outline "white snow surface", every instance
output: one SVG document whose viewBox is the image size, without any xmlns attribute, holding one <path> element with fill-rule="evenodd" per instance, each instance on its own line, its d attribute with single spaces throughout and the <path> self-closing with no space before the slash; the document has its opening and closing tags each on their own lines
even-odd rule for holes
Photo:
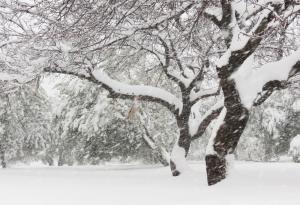
<svg viewBox="0 0 300 205">
<path fill-rule="evenodd" d="M 226 180 L 214 186 L 208 187 L 206 183 L 206 176 L 204 162 L 199 162 L 190 164 L 194 171 L 188 175 L 177 177 L 172 177 L 168 167 L 163 168 L 159 167 L 128 165 L 101 166 L 89 167 L 18 168 L 0 169 L 0 182 L 1 204 L 6 205 L 113 205 L 166 205 L 170 204 L 175 205 L 218 205 L 222 204 L 227 205 L 300 205 L 300 164 L 288 162 L 274 163 L 236 162 L 231 174 Z"/>
<path fill-rule="evenodd" d="M 124 94 L 139 96 L 139 95 L 148 96 L 161 99 L 167 102 L 172 105 L 176 105 L 174 106 L 181 111 L 182 109 L 182 102 L 174 95 L 167 91 L 160 88 L 150 86 L 140 85 L 131 85 L 117 81 L 109 77 L 104 71 L 99 69 L 94 71 L 93 72 L 94 77 L 100 82 L 107 85 L 112 88 L 115 92 L 119 93 Z"/>
<path fill-rule="evenodd" d="M 238 70 L 231 76 L 235 81 L 237 85 L 242 102 L 247 108 L 251 107 L 259 92 L 261 92 L 264 85 L 268 82 L 274 80 L 287 80 L 290 72 L 292 68 L 296 63 L 296 62 L 300 60 L 300 48 L 297 51 L 279 61 L 268 63 L 262 66 L 258 69 L 253 68 L 254 60 L 253 56 L 250 56 Z"/>
</svg>

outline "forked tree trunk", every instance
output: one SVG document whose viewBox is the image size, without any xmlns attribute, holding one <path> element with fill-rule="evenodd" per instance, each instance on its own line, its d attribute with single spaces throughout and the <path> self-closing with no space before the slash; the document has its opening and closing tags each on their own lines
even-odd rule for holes
<svg viewBox="0 0 300 205">
<path fill-rule="evenodd" d="M 233 153 L 244 130 L 249 118 L 249 111 L 245 108 L 241 102 L 238 92 L 236 88 L 233 80 L 221 80 L 221 84 L 224 94 L 224 104 L 227 111 L 223 122 L 218 129 L 214 140 L 212 149 L 215 152 L 207 154 L 205 158 L 206 162 L 207 176 L 208 184 L 212 185 L 217 183 L 226 177 L 227 171 L 227 165 L 226 156 Z"/>
</svg>

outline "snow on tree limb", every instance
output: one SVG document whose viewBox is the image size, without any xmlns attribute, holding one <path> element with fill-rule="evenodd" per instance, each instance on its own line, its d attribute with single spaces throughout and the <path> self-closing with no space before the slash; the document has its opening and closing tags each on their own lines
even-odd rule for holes
<svg viewBox="0 0 300 205">
<path fill-rule="evenodd" d="M 248 5 L 243 1 L 237 3 L 233 1 L 222 1 L 222 5 L 223 15 L 221 22 L 215 18 L 215 20 L 211 19 L 209 15 L 207 17 L 209 18 L 222 30 L 228 49 L 223 55 L 217 63 L 217 67 L 223 67 L 231 63 L 231 59 L 235 56 L 240 55 L 240 62 L 243 62 L 246 58 L 252 54 L 263 38 L 263 34 L 264 35 L 271 29 L 275 29 L 278 25 L 283 23 L 289 17 L 294 14 L 299 13 L 300 5 L 287 4 L 285 8 L 282 7 L 283 1 L 260 1 L 254 4 L 258 9 L 256 14 L 259 15 L 259 19 L 250 27 L 245 24 L 249 16 L 244 17 L 240 19 L 239 15 L 232 15 L 236 12 L 241 14 L 240 15 L 244 12 L 238 11 L 240 6 L 234 4 L 242 4 L 244 7 Z M 241 26 L 239 25 L 242 21 L 245 25 Z"/>
<path fill-rule="evenodd" d="M 256 70 L 253 70 L 251 66 L 253 58 L 252 57 L 248 58 L 236 73 L 231 76 L 235 81 L 240 94 L 241 100 L 246 107 L 249 108 L 253 105 L 257 105 L 262 103 L 267 97 L 271 95 L 273 90 L 283 88 L 285 83 L 282 81 L 287 81 L 290 77 L 300 72 L 300 48 L 297 51 L 279 61 L 268 63 Z M 261 99 L 257 98 L 257 94 L 259 96 L 265 96 Z M 264 95 L 267 91 L 271 92 L 266 95 Z"/>
<path fill-rule="evenodd" d="M 114 95 L 119 96 L 117 95 L 124 96 L 136 96 L 147 101 L 147 99 L 150 101 L 155 101 L 160 102 L 165 105 L 174 112 L 178 111 L 180 112 L 182 108 L 182 103 L 177 97 L 170 93 L 162 89 L 156 87 L 140 85 L 130 85 L 123 83 L 117 81 L 110 78 L 104 71 L 100 70 L 96 70 L 92 72 L 94 78 L 107 88 L 106 89 L 114 96 Z"/>
<path fill-rule="evenodd" d="M 205 10 L 205 15 L 213 21 L 216 22 L 220 22 L 222 19 L 222 14 L 223 16 L 222 9 L 218 7 L 210 7 L 206 9 Z"/>
<path fill-rule="evenodd" d="M 180 114 L 182 107 L 182 102 L 174 95 L 165 90 L 156 87 L 140 85 L 127 85 L 129 84 L 119 82 L 110 78 L 104 71 L 100 70 L 96 70 L 92 72 L 90 76 L 89 76 L 75 72 L 58 69 L 48 67 L 49 68 L 44 68 L 45 72 L 58 73 L 76 76 L 81 79 L 87 80 L 100 85 L 109 92 L 109 97 L 115 98 L 126 99 L 134 99 L 136 96 L 140 100 L 159 103 L 169 109 L 172 113 L 176 114 Z"/>
<path fill-rule="evenodd" d="M 220 93 L 221 87 L 219 86 L 216 88 L 215 88 L 207 90 L 201 90 L 197 92 L 195 92 L 192 90 L 190 95 L 190 99 L 192 102 L 192 104 L 196 103 L 198 100 L 210 97 L 219 95 Z"/>
<path fill-rule="evenodd" d="M 197 139 L 203 135 L 206 129 L 210 124 L 211 122 L 217 118 L 220 114 L 224 106 L 224 102 L 222 101 L 220 101 L 213 106 L 202 116 L 201 115 L 199 119 L 194 119 L 194 122 L 197 122 L 196 126 L 191 126 L 191 123 L 190 126 L 190 133 L 192 137 L 192 141 L 193 140 Z"/>
</svg>

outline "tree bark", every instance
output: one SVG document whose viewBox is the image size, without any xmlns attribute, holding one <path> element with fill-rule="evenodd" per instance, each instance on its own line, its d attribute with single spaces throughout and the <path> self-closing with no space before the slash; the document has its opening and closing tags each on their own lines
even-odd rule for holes
<svg viewBox="0 0 300 205">
<path fill-rule="evenodd" d="M 65 163 L 63 151 L 63 148 L 59 148 L 58 155 L 58 164 L 56 165 L 60 166 L 63 166 Z"/>
<path fill-rule="evenodd" d="M 175 151 L 175 147 L 178 146 L 178 147 L 183 149 L 184 151 L 184 156 L 182 156 L 182 158 L 186 158 L 189 151 L 190 146 L 191 142 L 191 138 L 188 132 L 188 129 L 180 129 L 180 134 L 178 140 L 175 145 L 173 149 L 173 152 Z M 173 176 L 179 176 L 182 172 L 179 167 L 182 165 L 178 163 L 183 163 L 180 161 L 178 161 L 178 159 L 171 156 L 170 165 L 171 171 Z M 175 154 L 171 154 L 173 155 Z"/>
<path fill-rule="evenodd" d="M 178 157 L 179 157 L 184 160 L 186 158 L 190 148 L 191 140 L 191 136 L 189 132 L 189 125 L 188 123 L 191 110 L 192 109 L 188 106 L 184 106 L 182 113 L 182 114 L 177 117 L 177 123 L 179 130 L 179 137 L 173 149 L 171 157 L 170 164 L 171 171 L 173 176 L 178 176 L 181 174 L 182 170 L 180 170 L 180 167 L 185 165 L 179 164 L 183 162 L 180 160 L 179 162 Z M 175 148 L 179 148 L 184 150 L 184 154 L 182 153 L 173 153 L 179 151 Z M 183 154 L 185 156 L 175 156 L 179 154 Z"/>
<path fill-rule="evenodd" d="M 161 164 L 166 167 L 170 165 L 168 160 L 164 154 L 163 152 L 164 152 L 163 148 L 162 147 L 158 147 L 155 149 L 156 157 Z"/>
<path fill-rule="evenodd" d="M 2 168 L 6 168 L 7 166 L 7 164 L 5 158 L 5 151 L 1 150 L 0 155 L 1 164 Z"/>
<path fill-rule="evenodd" d="M 46 163 L 47 162 L 49 166 L 53 166 L 54 165 L 54 161 L 52 157 L 53 156 L 46 155 L 45 158 Z"/>
<path fill-rule="evenodd" d="M 213 145 L 214 154 L 208 154 L 205 159 L 206 161 L 207 172 L 207 176 L 208 184 L 212 185 L 217 183 L 226 177 L 227 171 L 227 165 L 226 156 L 233 153 L 244 130 L 248 121 L 249 117 L 249 111 L 245 108 L 241 102 L 238 91 L 233 80 L 223 79 L 221 83 L 224 95 L 224 105 L 227 110 L 224 121 L 218 129 Z"/>
</svg>

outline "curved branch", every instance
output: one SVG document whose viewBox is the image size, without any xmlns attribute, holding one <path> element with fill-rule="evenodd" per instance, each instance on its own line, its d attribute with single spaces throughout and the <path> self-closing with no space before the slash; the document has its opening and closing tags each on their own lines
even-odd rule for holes
<svg viewBox="0 0 300 205">
<path fill-rule="evenodd" d="M 221 8 L 214 8 L 217 9 L 221 9 L 222 16 L 219 20 L 215 14 L 208 13 L 210 12 L 205 12 L 204 15 L 207 18 L 211 20 L 214 24 L 220 28 L 224 28 L 229 27 L 227 26 L 231 23 L 232 9 L 233 9 L 231 4 L 232 2 L 228 0 L 221 0 Z"/>
<path fill-rule="evenodd" d="M 212 21 L 216 26 L 220 28 L 221 27 L 221 23 L 216 16 L 217 15 L 214 15 L 210 13 L 206 10 L 204 13 L 204 17 L 205 17 Z"/>
<path fill-rule="evenodd" d="M 272 94 L 274 91 L 283 89 L 287 88 L 289 83 L 288 80 L 289 79 L 300 73 L 300 59 L 299 61 L 295 63 L 295 64 L 292 68 L 289 73 L 288 79 L 280 81 L 281 80 L 273 80 L 266 83 L 265 84 L 262 89 L 262 90 L 258 95 L 253 104 L 253 106 L 258 106 L 265 102 Z"/>
<path fill-rule="evenodd" d="M 218 103 L 205 113 L 201 120 L 199 120 L 200 122 L 197 132 L 192 136 L 191 140 L 195 140 L 202 136 L 207 128 L 213 120 L 215 120 L 220 114 L 223 108 L 223 103 L 220 104 Z"/>
<path fill-rule="evenodd" d="M 200 91 L 196 93 L 192 92 L 190 96 L 190 98 L 192 105 L 193 105 L 199 101 L 199 100 L 215 96 L 218 96 L 221 92 L 221 86 L 217 86 L 219 87 L 216 89 L 207 90 L 203 91 Z"/>
<path fill-rule="evenodd" d="M 259 93 L 257 98 L 255 100 L 253 104 L 253 106 L 258 106 L 265 102 L 272 94 L 275 90 L 280 90 L 286 88 L 287 83 L 286 81 L 282 81 L 274 80 L 275 81 L 270 81 L 266 83 L 263 87 L 262 92 Z"/>
<path fill-rule="evenodd" d="M 177 97 L 165 90 L 155 87 L 140 85 L 131 85 L 119 82 L 110 78 L 106 73 L 100 70 L 96 70 L 89 73 L 89 75 L 80 74 L 76 72 L 47 67 L 43 70 L 46 72 L 65 74 L 75 76 L 81 79 L 89 81 L 102 86 L 106 90 L 109 92 L 109 97 L 113 98 L 128 99 L 134 100 L 137 96 L 139 100 L 158 103 L 164 106 L 170 110 L 173 114 L 178 115 L 182 108 L 182 103 Z"/>
</svg>

